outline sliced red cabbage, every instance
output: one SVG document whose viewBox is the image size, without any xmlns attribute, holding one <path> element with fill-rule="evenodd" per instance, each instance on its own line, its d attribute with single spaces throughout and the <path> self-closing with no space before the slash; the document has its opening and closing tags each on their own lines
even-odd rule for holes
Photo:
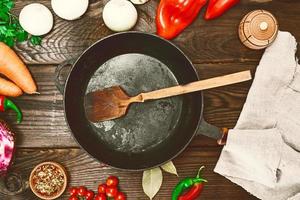
<svg viewBox="0 0 300 200">
<path fill-rule="evenodd" d="M 13 157 L 15 145 L 14 142 L 14 135 L 15 135 L 9 128 L 7 124 L 7 123 L 2 120 L 0 120 L 0 175 L 5 175 L 8 170 L 11 164 Z"/>
</svg>

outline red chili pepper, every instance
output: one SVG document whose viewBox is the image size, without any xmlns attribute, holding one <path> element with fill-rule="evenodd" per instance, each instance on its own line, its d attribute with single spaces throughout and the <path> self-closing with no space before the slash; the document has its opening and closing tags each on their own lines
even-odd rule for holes
<svg viewBox="0 0 300 200">
<path fill-rule="evenodd" d="M 11 109 L 15 111 L 17 114 L 17 121 L 19 124 L 22 120 L 22 114 L 19 108 L 10 100 L 4 96 L 0 95 L 0 111 L 3 112 L 7 110 L 7 109 Z"/>
<path fill-rule="evenodd" d="M 205 19 L 208 20 L 214 19 L 220 16 L 225 12 L 238 3 L 241 0 L 210 0 L 205 14 Z"/>
<path fill-rule="evenodd" d="M 193 200 L 197 198 L 200 195 L 203 188 L 203 183 L 206 182 L 208 182 L 204 179 L 200 178 L 200 173 L 204 166 L 202 166 L 199 170 L 197 175 L 195 178 L 191 178 L 189 177 L 182 180 L 177 184 L 173 190 L 172 195 L 172 200 Z M 188 190 L 188 192 L 184 193 L 183 192 L 185 191 Z"/>
<path fill-rule="evenodd" d="M 157 10 L 156 20 L 157 34 L 162 37 L 167 39 L 171 39 L 177 36 L 181 32 L 189 25 L 190 25 L 197 16 L 202 7 L 206 4 L 206 0 L 161 0 Z"/>
<path fill-rule="evenodd" d="M 178 200 L 195 200 L 201 193 L 203 189 L 203 183 L 197 183 L 192 186 L 194 187 L 192 187 L 184 194 L 180 196 L 179 196 Z"/>
</svg>

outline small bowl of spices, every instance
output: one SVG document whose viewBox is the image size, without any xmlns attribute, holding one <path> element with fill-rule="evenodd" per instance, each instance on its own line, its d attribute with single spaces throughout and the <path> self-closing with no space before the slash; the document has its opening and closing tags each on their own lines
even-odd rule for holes
<svg viewBox="0 0 300 200">
<path fill-rule="evenodd" d="M 57 163 L 53 162 L 43 162 L 36 166 L 32 171 L 30 175 L 29 181 L 30 187 L 34 194 L 40 198 L 46 200 L 52 200 L 57 198 L 61 196 L 65 190 L 67 185 L 67 176 L 66 171 L 63 166 Z"/>
</svg>

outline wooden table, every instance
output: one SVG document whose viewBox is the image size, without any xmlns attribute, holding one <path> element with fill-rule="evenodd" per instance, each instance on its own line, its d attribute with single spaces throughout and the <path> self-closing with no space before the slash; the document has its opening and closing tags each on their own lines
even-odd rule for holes
<svg viewBox="0 0 300 200">
<path fill-rule="evenodd" d="M 11 190 L 20 190 L 20 194 L 13 196 L 0 195 L 0 199 L 11 200 L 32 200 L 37 199 L 26 185 L 20 188 L 19 179 L 27 180 L 30 172 L 35 165 L 43 161 L 50 160 L 62 163 L 67 169 L 69 173 L 71 186 L 85 185 L 92 189 L 96 190 L 97 184 L 104 181 L 108 175 L 115 175 L 120 178 L 122 190 L 127 193 L 129 199 L 147 199 L 143 192 L 141 184 L 142 172 L 129 172 L 116 170 L 95 160 L 84 152 L 73 139 L 64 119 L 63 98 L 54 84 L 54 72 L 57 65 L 67 59 L 76 57 L 90 45 L 99 39 L 112 33 L 104 25 L 101 15 L 103 7 L 107 0 L 101 1 L 90 0 L 89 11 L 79 20 L 71 22 L 62 20 L 55 16 L 55 26 L 53 31 L 43 39 L 42 45 L 34 47 L 25 43 L 17 45 L 15 49 L 22 58 L 28 65 L 39 87 L 40 95 L 25 95 L 15 100 L 22 109 L 24 114 L 24 120 L 19 126 L 15 122 L 14 112 L 6 112 L 0 116 L 11 124 L 13 129 L 17 132 L 17 147 L 16 156 L 12 171 L 16 176 L 11 176 L 8 181 L 8 185 Z M 238 23 L 245 14 L 254 9 L 265 9 L 271 11 L 278 19 L 281 30 L 287 30 L 294 34 L 296 38 L 300 39 L 300 0 L 276 0 L 266 3 L 259 3 L 242 0 L 240 4 L 218 19 L 213 21 L 204 21 L 202 17 L 204 12 L 203 10 L 197 20 L 172 42 L 177 45 L 188 55 L 195 65 L 202 79 L 234 72 L 250 69 L 254 71 L 263 52 L 246 49 L 239 41 L 237 35 Z M 204 177 L 209 181 L 206 185 L 201 199 L 211 200 L 240 199 L 247 200 L 255 198 L 242 189 L 219 175 L 214 173 L 213 169 L 218 159 L 221 149 L 213 140 L 198 135 L 183 153 L 174 160 L 180 177 L 193 176 L 201 165 L 205 165 Z M 207 121 L 220 127 L 234 127 L 241 110 L 251 83 L 249 82 L 210 90 L 205 92 L 205 110 L 204 115 Z M 148 3 L 138 7 L 139 21 L 134 30 L 155 33 L 155 14 L 158 0 L 152 0 Z M 171 190 L 180 179 L 175 176 L 164 173 L 163 185 L 155 199 L 170 199 Z M 18 14 L 21 8 L 34 1 L 27 0 L 16 0 L 16 6 L 14 12 Z M 34 2 L 39 2 L 51 7 L 49 0 L 40 0 Z M 67 193 L 59 199 L 67 199 Z"/>
</svg>

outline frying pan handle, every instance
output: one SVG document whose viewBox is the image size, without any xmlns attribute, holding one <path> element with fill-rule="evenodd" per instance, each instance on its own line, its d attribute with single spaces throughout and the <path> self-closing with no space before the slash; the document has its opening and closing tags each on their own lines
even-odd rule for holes
<svg viewBox="0 0 300 200">
<path fill-rule="evenodd" d="M 225 145 L 226 143 L 228 131 L 228 128 L 219 128 L 206 122 L 204 119 L 205 118 L 202 118 L 200 124 L 200 125 L 198 129 L 196 134 L 199 135 L 204 135 L 217 140 L 217 143 L 220 145 Z"/>
<path fill-rule="evenodd" d="M 55 71 L 55 83 L 57 88 L 60 92 L 62 95 L 64 92 L 65 84 L 65 80 L 61 81 L 60 78 L 61 73 L 63 69 L 67 66 L 73 65 L 75 63 L 75 59 L 69 59 L 71 60 L 67 60 L 62 63 L 58 65 Z"/>
</svg>

